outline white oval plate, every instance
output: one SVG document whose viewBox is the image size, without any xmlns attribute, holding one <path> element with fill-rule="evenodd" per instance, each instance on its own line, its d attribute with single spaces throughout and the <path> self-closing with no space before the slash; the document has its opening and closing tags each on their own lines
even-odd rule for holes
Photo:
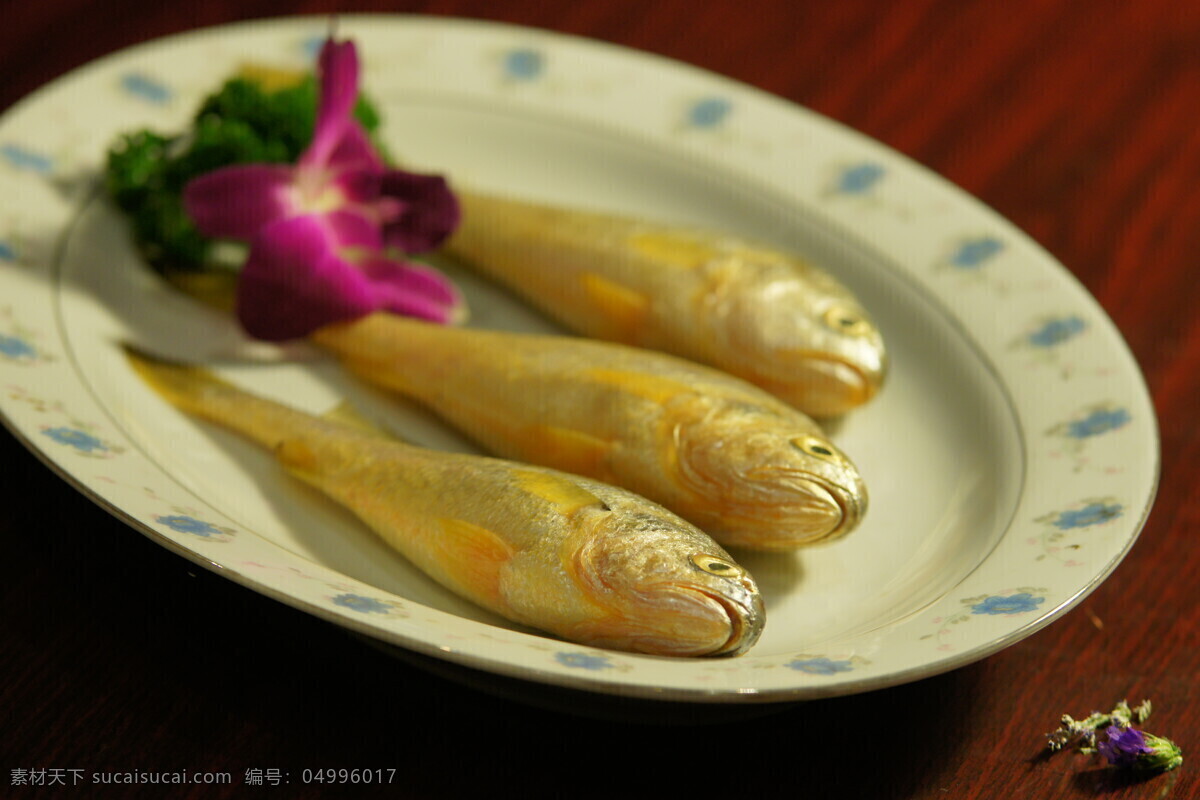
<svg viewBox="0 0 1200 800">
<path fill-rule="evenodd" d="M 121 220 L 94 190 L 105 150 L 119 133 L 142 128 L 179 131 L 203 96 L 246 60 L 307 67 L 327 27 L 325 18 L 296 18 L 199 31 L 123 50 L 64 77 L 12 108 L 0 123 L 0 410 L 14 433 L 72 484 L 158 543 L 271 597 L 385 642 L 478 669 L 573 688 L 650 698 L 714 702 L 781 701 L 857 692 L 928 676 L 982 658 L 1034 632 L 1070 609 L 1112 571 L 1134 542 L 1154 496 L 1158 465 L 1156 422 L 1140 372 L 1111 321 L 1067 272 L 1011 225 L 951 185 L 880 145 L 778 98 L 691 67 L 603 44 L 503 25 L 403 16 L 348 16 L 339 21 L 340 34 L 357 39 L 365 64 L 364 89 L 383 107 L 387 143 L 407 164 L 461 181 L 541 199 L 729 229 L 805 253 L 850 283 L 878 319 L 894 355 L 892 381 L 876 402 L 840 423 L 835 437 L 859 464 L 870 486 L 873 507 L 861 528 L 843 541 L 792 556 L 740 554 L 763 588 L 768 610 L 767 631 L 751 654 L 735 660 L 676 660 L 597 650 L 519 630 L 453 597 L 390 552 L 355 520 L 283 475 L 265 454 L 170 410 L 128 371 L 117 344 L 124 340 L 197 361 L 241 357 L 225 374 L 253 388 L 319 413 L 347 395 L 418 442 L 467 449 L 428 416 L 371 392 L 311 354 L 246 344 L 232 322 L 167 289 L 136 258 Z M 459 272 L 479 326 L 553 329 L 502 292 Z"/>
</svg>

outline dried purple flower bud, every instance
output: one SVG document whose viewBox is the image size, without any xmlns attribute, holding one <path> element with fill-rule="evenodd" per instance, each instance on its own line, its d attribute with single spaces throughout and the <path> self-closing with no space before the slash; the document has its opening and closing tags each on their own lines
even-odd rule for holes
<svg viewBox="0 0 1200 800">
<path fill-rule="evenodd" d="M 1141 732 L 1135 728 L 1113 725 L 1106 728 L 1107 741 L 1098 742 L 1097 749 L 1113 766 L 1129 768 L 1136 764 L 1140 756 L 1148 754 L 1152 752 Z"/>
<path fill-rule="evenodd" d="M 1135 770 L 1141 772 L 1162 772 L 1174 769 L 1182 763 L 1182 753 L 1179 747 L 1169 740 L 1142 732 L 1135 728 L 1112 725 L 1106 729 L 1108 739 L 1097 744 L 1097 749 L 1113 766 Z"/>
</svg>

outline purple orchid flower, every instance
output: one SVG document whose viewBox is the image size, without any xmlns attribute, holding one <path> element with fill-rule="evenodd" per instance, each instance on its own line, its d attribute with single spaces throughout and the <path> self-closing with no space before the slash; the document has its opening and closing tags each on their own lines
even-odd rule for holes
<svg viewBox="0 0 1200 800">
<path fill-rule="evenodd" d="M 452 321 L 463 303 L 451 283 L 433 269 L 392 257 L 391 252 L 420 253 L 436 247 L 454 230 L 460 218 L 459 204 L 443 178 L 389 169 L 371 145 L 365 132 L 352 115 L 358 89 L 359 65 L 354 43 L 327 39 L 319 58 L 320 94 L 312 142 L 294 165 L 250 164 L 225 167 L 196 178 L 184 188 L 185 209 L 201 233 L 211 237 L 247 240 L 252 245 L 238 282 L 237 316 L 248 333 L 261 339 L 280 340 L 301 337 L 326 324 L 353 319 L 381 310 L 442 322 Z"/>
</svg>

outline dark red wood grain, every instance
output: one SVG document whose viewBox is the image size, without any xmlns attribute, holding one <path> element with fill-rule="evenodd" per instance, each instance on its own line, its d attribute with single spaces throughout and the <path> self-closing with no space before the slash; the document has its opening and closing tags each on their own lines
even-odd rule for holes
<svg viewBox="0 0 1200 800">
<path fill-rule="evenodd" d="M 833 117 L 920 161 L 997 209 L 1064 263 L 1112 315 L 1145 372 L 1160 418 L 1163 461 L 1159 497 L 1138 544 L 1113 576 L 1066 618 L 991 658 L 948 674 L 874 693 L 794 706 L 750 718 L 717 720 L 697 708 L 671 709 L 666 726 L 602 720 L 502 699 L 450 682 L 361 646 L 345 633 L 196 568 L 136 534 L 62 482 L 4 432 L 0 439 L 0 797 L 168 796 L 162 793 L 9 787 L 12 768 L 229 771 L 237 786 L 173 791 L 178 798 L 350 796 L 345 791 L 297 784 L 300 769 L 328 767 L 396 768 L 395 797 L 464 797 L 516 792 L 528 797 L 679 796 L 737 791 L 747 797 L 846 798 L 1188 798 L 1200 796 L 1197 763 L 1200 723 L 1200 423 L 1200 5 L 1164 0 L 1129 2 L 918 0 L 763 1 L 585 0 L 559 4 L 496 0 L 392 0 L 343 5 L 322 0 L 161 3 L 5 0 L 0 7 L 0 109 L 75 66 L 129 44 L 202 25 L 277 14 L 372 10 L 478 17 L 590 36 L 680 59 L 746 82 Z M 1152 698 L 1158 708 L 1149 728 L 1181 743 L 1189 759 L 1177 773 L 1131 783 L 1074 754 L 1040 758 L 1042 736 L 1064 711 L 1079 715 L 1122 698 Z M 289 787 L 241 786 L 246 769 L 289 770 Z M 617 699 L 609 710 L 635 712 Z"/>
</svg>

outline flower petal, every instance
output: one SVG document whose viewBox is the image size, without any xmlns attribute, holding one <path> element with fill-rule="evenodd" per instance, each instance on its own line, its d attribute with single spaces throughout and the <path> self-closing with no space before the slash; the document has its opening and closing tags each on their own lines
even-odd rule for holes
<svg viewBox="0 0 1200 800">
<path fill-rule="evenodd" d="M 197 177 L 185 185 L 183 201 L 186 212 L 201 233 L 207 236 L 250 240 L 267 223 L 291 215 L 297 211 L 293 188 L 295 168 L 290 165 L 251 164 L 224 167 Z"/>
<path fill-rule="evenodd" d="M 402 315 L 416 317 L 440 323 L 453 322 L 462 316 L 465 308 L 463 298 L 446 276 L 429 266 L 377 257 L 362 261 L 358 266 L 373 284 L 376 296 L 384 309 Z"/>
<path fill-rule="evenodd" d="M 340 194 L 342 206 L 358 206 L 363 210 L 369 212 L 378 225 L 385 221 L 373 207 L 380 201 L 381 172 L 363 169 L 362 170 L 347 170 L 327 178 L 327 189 L 335 189 Z"/>
<path fill-rule="evenodd" d="M 239 280 L 236 307 L 237 317 L 249 335 L 271 341 L 299 338 L 326 324 L 358 318 L 378 309 L 382 303 L 371 281 L 358 269 L 338 254 L 340 244 L 336 221 L 325 215 L 305 215 L 277 221 L 266 226 L 255 240 Z"/>
<path fill-rule="evenodd" d="M 419 253 L 433 249 L 452 233 L 460 221 L 461 213 L 458 201 L 444 178 L 439 175 L 427 175 L 390 169 L 382 177 L 381 190 L 383 198 L 389 198 L 401 202 L 401 212 L 398 218 L 385 224 L 384 236 L 387 243 L 407 253 Z"/>
<path fill-rule="evenodd" d="M 336 250 L 357 250 L 371 252 L 376 251 L 384 245 L 376 220 L 367 214 L 352 210 L 340 210 L 314 216 L 314 224 L 324 226 L 331 243 L 331 247 Z"/>
<path fill-rule="evenodd" d="M 307 165 L 326 165 L 346 133 L 357 97 L 359 66 L 355 45 L 352 41 L 337 43 L 331 37 L 323 44 L 318 63 L 318 77 L 320 92 L 313 139 L 300 161 Z"/>
<path fill-rule="evenodd" d="M 386 165 L 376 151 L 365 131 L 352 117 L 347 122 L 332 149 L 325 163 L 329 168 L 339 170 L 362 170 L 374 173 L 382 173 Z"/>
</svg>

